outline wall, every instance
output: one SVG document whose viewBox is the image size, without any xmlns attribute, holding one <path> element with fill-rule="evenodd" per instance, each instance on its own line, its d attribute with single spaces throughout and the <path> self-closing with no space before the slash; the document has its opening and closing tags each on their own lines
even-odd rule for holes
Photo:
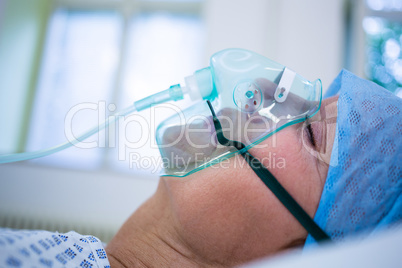
<svg viewBox="0 0 402 268">
<path fill-rule="evenodd" d="M 344 44 L 343 35 L 343 1 L 321 0 L 307 0 L 303 1 L 285 0 L 223 0 L 217 1 L 209 0 L 206 5 L 205 14 L 208 32 L 207 55 L 228 47 L 239 47 L 253 50 L 289 67 L 310 80 L 321 79 L 325 90 L 343 67 L 343 48 Z"/>
</svg>

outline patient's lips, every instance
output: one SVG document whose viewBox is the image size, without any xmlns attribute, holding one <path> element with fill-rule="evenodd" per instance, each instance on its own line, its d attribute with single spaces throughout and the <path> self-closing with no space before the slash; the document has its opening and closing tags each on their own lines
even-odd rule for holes
<svg viewBox="0 0 402 268">
<path fill-rule="evenodd" d="M 199 119 L 194 119 L 191 123 L 184 125 L 170 126 L 172 127 L 167 128 L 162 139 L 162 143 L 164 147 L 160 149 L 164 152 L 162 154 L 169 165 L 179 168 L 198 161 L 204 156 L 211 155 L 216 149 L 216 139 L 215 130 L 212 121 L 212 117 L 199 117 Z"/>
<path fill-rule="evenodd" d="M 212 158 L 228 151 L 228 147 L 222 145 L 217 142 L 216 131 L 213 123 L 212 116 L 197 116 L 197 118 L 192 118 L 188 124 L 171 126 L 167 128 L 163 136 L 162 141 L 163 147 L 161 148 L 162 154 L 170 167 L 181 168 L 186 168 L 186 165 L 193 164 L 199 165 L 208 161 Z M 222 131 L 226 138 L 243 142 L 247 145 L 267 131 L 267 119 L 259 115 L 259 113 L 250 114 L 244 113 L 236 109 L 225 108 L 217 112 L 217 116 L 222 126 Z"/>
</svg>

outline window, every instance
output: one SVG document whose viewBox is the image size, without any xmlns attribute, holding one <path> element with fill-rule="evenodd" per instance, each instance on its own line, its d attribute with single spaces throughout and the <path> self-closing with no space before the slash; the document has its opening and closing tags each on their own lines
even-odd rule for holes
<svg viewBox="0 0 402 268">
<path fill-rule="evenodd" d="M 50 147 L 66 141 L 66 132 L 77 136 L 89 128 L 103 122 L 107 116 L 123 109 L 137 100 L 167 88 L 171 85 L 181 83 L 184 77 L 203 67 L 201 62 L 204 48 L 204 26 L 200 16 L 202 2 L 193 0 L 189 1 L 140 1 L 126 0 L 84 1 L 64 0 L 58 2 L 49 22 L 46 44 L 37 91 L 32 113 L 27 150 L 31 151 Z M 82 147 L 88 148 L 71 148 L 51 156 L 32 161 L 39 163 L 71 168 L 91 169 L 108 168 L 133 172 L 157 172 L 158 149 L 152 146 L 152 130 L 147 144 L 128 152 L 124 144 L 120 144 L 115 133 L 123 132 L 128 141 L 134 141 L 146 131 L 140 130 L 134 122 L 117 129 L 111 128 L 93 136 L 84 142 Z M 130 163 L 128 156 L 152 159 L 152 163 Z M 150 119 L 148 110 L 138 114 L 146 120 Z M 158 115 L 156 121 L 161 121 L 164 116 Z"/>
<path fill-rule="evenodd" d="M 401 51 L 402 43 L 402 2 L 391 0 L 366 0 L 366 15 L 363 20 L 363 28 L 366 34 L 366 60 L 365 72 L 368 78 L 398 95 L 402 97 L 402 55 Z"/>
</svg>

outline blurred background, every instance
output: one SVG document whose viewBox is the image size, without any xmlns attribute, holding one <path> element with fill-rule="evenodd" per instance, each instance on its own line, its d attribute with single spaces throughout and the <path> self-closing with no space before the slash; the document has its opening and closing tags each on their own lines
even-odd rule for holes
<svg viewBox="0 0 402 268">
<path fill-rule="evenodd" d="M 237 47 L 252 50 L 289 67 L 310 80 L 322 79 L 324 92 L 343 67 L 360 76 L 374 81 L 398 95 L 402 96 L 402 0 L 396 0 L 195 0 L 0 0 L 0 153 L 22 152 L 47 148 L 65 141 L 66 114 L 78 103 L 95 104 L 94 108 L 81 111 L 70 120 L 74 133 L 78 134 L 134 101 L 178 83 L 198 69 L 208 66 L 210 55 L 225 48 Z M 101 133 L 88 140 L 98 142 L 97 148 L 89 149 L 73 148 L 51 156 L 31 161 L 0 165 L 0 227 L 37 228 L 62 231 L 75 230 L 81 233 L 93 234 L 107 242 L 129 215 L 156 190 L 158 179 L 155 164 L 150 160 L 158 158 L 158 150 L 153 145 L 153 129 L 143 129 L 134 123 L 119 129 L 133 142 L 138 141 L 146 131 L 149 138 L 141 148 L 126 151 L 124 157 L 119 156 L 119 137 L 110 138 L 108 133 Z M 136 153 L 137 161 L 135 165 L 128 160 L 129 153 Z M 139 114 L 147 121 L 150 117 L 149 110 Z M 162 121 L 164 114 L 156 114 L 156 121 Z"/>
</svg>

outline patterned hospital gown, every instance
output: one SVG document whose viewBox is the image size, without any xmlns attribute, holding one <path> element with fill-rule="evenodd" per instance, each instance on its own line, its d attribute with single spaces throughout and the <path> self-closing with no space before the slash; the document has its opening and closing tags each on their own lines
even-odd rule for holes
<svg viewBox="0 0 402 268">
<path fill-rule="evenodd" d="M 97 267 L 104 268 L 111 268 L 105 250 L 101 241 L 97 238 L 93 236 L 87 236 L 81 235 L 73 231 L 64 234 L 55 232 L 41 231 L 2 229 L 0 227 L 0 268 L 17 267 L 36 267 L 40 268 L 45 267 L 80 267 L 93 268 Z"/>
</svg>

